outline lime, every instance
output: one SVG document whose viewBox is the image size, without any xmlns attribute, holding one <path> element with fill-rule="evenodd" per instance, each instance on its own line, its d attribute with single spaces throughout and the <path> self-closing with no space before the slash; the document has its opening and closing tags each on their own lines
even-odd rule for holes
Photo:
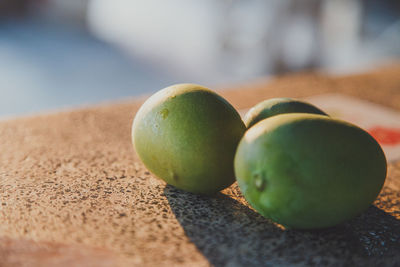
<svg viewBox="0 0 400 267">
<path fill-rule="evenodd" d="M 193 84 L 178 84 L 166 88 L 151 96 L 141 107 L 135 117 L 132 128 L 132 139 L 136 152 L 146 167 L 157 176 L 173 186 L 190 192 L 208 194 L 217 192 L 231 185 L 235 180 L 233 168 L 234 155 L 238 144 L 246 129 L 237 111 L 222 97 L 202 86 Z"/>
<path fill-rule="evenodd" d="M 288 113 L 309 113 L 314 114 L 327 115 L 327 114 L 315 106 L 309 103 L 302 101 L 290 98 L 272 98 L 259 103 L 249 110 L 246 114 L 244 120 L 245 123 L 248 129 L 249 128 L 258 122 L 262 120 L 276 115 Z"/>
<path fill-rule="evenodd" d="M 352 124 L 320 115 L 294 113 L 278 115 L 264 120 L 251 127 L 246 133 L 239 144 L 235 158 L 235 172 L 240 189 L 250 204 L 264 216 L 289 228 L 305 229 L 330 227 L 350 219 L 364 211 L 377 197 L 385 181 L 387 168 L 385 156 L 379 144 L 365 131 Z"/>
</svg>

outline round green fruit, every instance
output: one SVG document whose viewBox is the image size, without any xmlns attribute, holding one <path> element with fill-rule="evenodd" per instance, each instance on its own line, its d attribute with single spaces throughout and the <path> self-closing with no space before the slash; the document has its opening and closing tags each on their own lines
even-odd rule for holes
<svg viewBox="0 0 400 267">
<path fill-rule="evenodd" d="M 313 114 L 328 115 L 318 108 L 311 104 L 306 102 L 290 98 L 272 98 L 259 103 L 249 110 L 246 114 L 244 120 L 246 127 L 249 128 L 258 122 L 262 120 L 276 115 L 288 113 L 308 113 Z"/>
<path fill-rule="evenodd" d="M 141 107 L 135 117 L 132 128 L 132 139 L 136 152 L 146 167 L 157 176 L 175 187 L 194 193 L 211 194 L 219 191 L 231 185 L 235 180 L 233 168 L 233 160 L 237 146 L 246 129 L 238 113 L 225 99 L 206 88 L 195 84 L 178 84 L 164 89 L 151 96 Z"/>
<path fill-rule="evenodd" d="M 379 144 L 365 131 L 349 123 L 320 115 L 294 113 L 278 115 L 261 121 L 248 130 L 242 139 L 237 150 L 234 163 L 236 177 L 240 188 L 247 201 L 262 215 L 289 228 L 307 229 L 331 227 L 354 217 L 368 208 L 378 195 L 385 181 L 387 168 L 385 156 Z"/>
</svg>

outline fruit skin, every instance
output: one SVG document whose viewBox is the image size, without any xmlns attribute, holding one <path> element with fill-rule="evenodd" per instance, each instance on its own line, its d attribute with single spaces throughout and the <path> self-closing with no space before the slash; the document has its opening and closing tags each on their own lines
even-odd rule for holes
<svg viewBox="0 0 400 267">
<path fill-rule="evenodd" d="M 384 153 L 378 143 L 365 131 L 349 123 L 320 115 L 294 113 L 278 115 L 261 121 L 248 130 L 240 142 L 235 157 L 235 172 L 240 189 L 249 203 L 262 215 L 289 228 L 307 229 L 331 227 L 354 217 L 367 209 L 377 197 L 384 183 L 386 177 L 387 165 Z"/>
<path fill-rule="evenodd" d="M 313 105 L 309 103 L 302 101 L 290 98 L 272 98 L 259 103 L 249 110 L 246 114 L 244 120 L 246 127 L 249 128 L 258 122 L 264 119 L 277 115 L 287 113 L 309 113 L 314 114 L 327 115 L 326 113 Z"/>
<path fill-rule="evenodd" d="M 246 129 L 244 124 L 236 110 L 222 97 L 202 86 L 193 84 L 178 84 L 163 89 L 152 96 L 144 103 L 135 116 L 132 128 L 132 141 L 138 155 L 147 168 L 154 174 L 168 183 L 184 190 L 195 193 L 210 194 L 217 192 L 231 185 L 235 180 L 233 168 L 233 160 L 237 146 Z"/>
</svg>

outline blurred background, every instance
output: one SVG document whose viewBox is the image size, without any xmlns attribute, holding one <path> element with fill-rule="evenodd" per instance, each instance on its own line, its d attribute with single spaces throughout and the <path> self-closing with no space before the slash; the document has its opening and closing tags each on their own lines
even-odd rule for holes
<svg viewBox="0 0 400 267">
<path fill-rule="evenodd" d="M 0 118 L 31 113 L 122 99 L 144 94 L 149 94 L 174 83 L 191 82 L 211 87 L 244 82 L 255 79 L 293 72 L 314 70 L 336 74 L 359 72 L 400 59 L 400 0 L 201 0 L 111 0 L 0 0 Z"/>
</svg>

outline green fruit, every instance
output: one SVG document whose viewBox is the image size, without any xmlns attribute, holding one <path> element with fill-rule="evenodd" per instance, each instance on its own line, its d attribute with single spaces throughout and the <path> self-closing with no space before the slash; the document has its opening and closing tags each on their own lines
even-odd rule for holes
<svg viewBox="0 0 400 267">
<path fill-rule="evenodd" d="M 248 130 L 240 142 L 235 157 L 235 172 L 240 189 L 250 204 L 264 216 L 289 228 L 308 229 L 330 227 L 350 219 L 364 211 L 377 197 L 385 181 L 387 168 L 385 156 L 379 144 L 365 131 L 349 123 L 320 115 L 299 113 L 295 114 L 283 114 L 266 119 L 258 123 Z"/>
<path fill-rule="evenodd" d="M 309 103 L 298 100 L 290 98 L 272 98 L 259 103 L 249 110 L 246 114 L 244 120 L 246 127 L 249 128 L 258 122 L 264 119 L 277 115 L 287 113 L 309 113 L 313 114 L 328 115 L 318 108 L 313 105 Z"/>
<path fill-rule="evenodd" d="M 168 183 L 184 190 L 195 193 L 211 194 L 219 191 L 229 186 L 234 182 L 233 159 L 238 144 L 246 129 L 237 111 L 222 97 L 202 86 L 191 84 L 178 84 L 164 89 L 151 96 L 141 107 L 135 117 L 132 128 L 132 140 L 138 155 L 147 168 L 154 174 Z"/>
</svg>

